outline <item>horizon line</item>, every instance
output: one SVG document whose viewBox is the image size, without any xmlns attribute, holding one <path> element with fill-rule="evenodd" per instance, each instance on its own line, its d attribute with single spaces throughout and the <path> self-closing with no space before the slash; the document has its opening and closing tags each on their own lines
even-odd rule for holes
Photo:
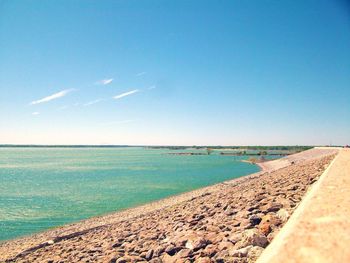
<svg viewBox="0 0 350 263">
<path fill-rule="evenodd" d="M 14 144 L 8 143 L 10 144 L 0 144 L 0 147 L 213 147 L 211 148 L 220 147 L 287 147 L 340 147 L 343 145 L 324 145 L 320 144 L 308 145 L 288 144 L 282 145 L 252 145 L 254 144 L 248 145 L 184 145 L 150 144 Z"/>
</svg>

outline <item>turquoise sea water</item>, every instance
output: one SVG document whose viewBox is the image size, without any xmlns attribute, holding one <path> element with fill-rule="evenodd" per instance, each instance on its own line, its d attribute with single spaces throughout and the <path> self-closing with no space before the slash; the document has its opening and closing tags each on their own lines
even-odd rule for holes
<svg viewBox="0 0 350 263">
<path fill-rule="evenodd" d="M 256 172 L 260 169 L 256 166 L 238 161 L 248 157 L 222 156 L 216 154 L 187 156 L 181 155 L 170 155 L 166 153 L 177 151 L 164 149 L 149 149 L 125 147 L 126 148 L 0 148 L 0 240 L 10 239 L 90 217 L 142 204 L 169 196 Z"/>
</svg>

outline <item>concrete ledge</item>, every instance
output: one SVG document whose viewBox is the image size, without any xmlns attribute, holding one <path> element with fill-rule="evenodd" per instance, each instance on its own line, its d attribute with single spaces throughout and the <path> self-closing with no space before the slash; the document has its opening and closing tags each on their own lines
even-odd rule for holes
<svg viewBox="0 0 350 263">
<path fill-rule="evenodd" d="M 276 236 L 257 261 L 257 263 L 272 263 L 281 262 L 285 263 L 308 262 L 350 262 L 350 250 L 349 246 L 350 242 L 350 149 L 342 149 L 311 190 L 305 197 L 286 224 Z"/>
</svg>

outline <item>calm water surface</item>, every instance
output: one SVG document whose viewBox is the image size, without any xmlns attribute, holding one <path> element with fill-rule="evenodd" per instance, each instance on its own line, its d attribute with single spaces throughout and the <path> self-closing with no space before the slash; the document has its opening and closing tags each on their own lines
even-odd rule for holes
<svg viewBox="0 0 350 263">
<path fill-rule="evenodd" d="M 256 166 L 238 161 L 247 157 L 211 155 L 184 156 L 166 154 L 175 150 L 132 148 L 0 148 L 0 241 L 36 232 L 67 223 L 142 204 L 169 196 L 256 172 L 260 169 Z"/>
</svg>

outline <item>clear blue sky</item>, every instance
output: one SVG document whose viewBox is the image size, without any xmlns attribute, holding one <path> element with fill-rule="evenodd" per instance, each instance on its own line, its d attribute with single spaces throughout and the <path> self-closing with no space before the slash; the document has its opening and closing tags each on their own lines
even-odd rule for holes
<svg viewBox="0 0 350 263">
<path fill-rule="evenodd" d="M 350 143 L 350 5 L 345 1 L 328 0 L 252 1 L 131 1 L 52 1 L 0 0 L 0 143 L 79 144 L 251 145 L 340 144 Z"/>
</svg>

